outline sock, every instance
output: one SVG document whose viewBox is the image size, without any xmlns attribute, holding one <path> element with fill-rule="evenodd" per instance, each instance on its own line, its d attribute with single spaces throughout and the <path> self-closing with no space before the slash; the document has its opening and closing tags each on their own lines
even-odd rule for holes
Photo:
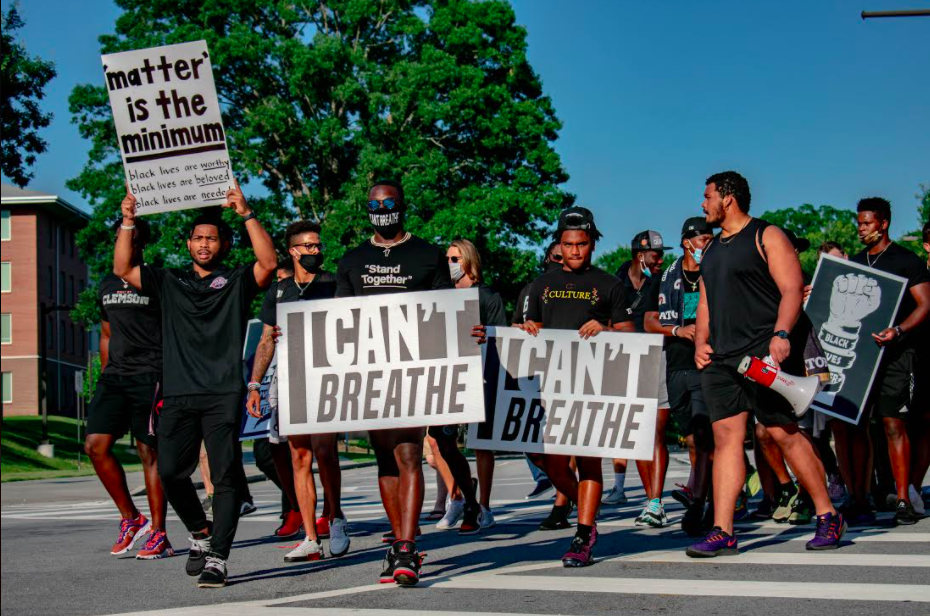
<svg viewBox="0 0 930 616">
<path fill-rule="evenodd" d="M 572 505 L 554 505 L 551 514 L 552 518 L 557 516 L 563 518 L 567 518 L 571 511 Z"/>
<path fill-rule="evenodd" d="M 779 486 L 781 494 L 787 494 L 790 496 L 796 494 L 798 490 L 797 486 L 791 481 L 788 482 Z"/>
<path fill-rule="evenodd" d="M 618 489 L 623 490 L 625 483 L 625 476 L 626 476 L 625 472 L 621 473 L 616 473 L 615 471 L 614 475 L 615 481 L 615 485 Z"/>
<path fill-rule="evenodd" d="M 577 525 L 576 536 L 583 539 L 586 543 L 589 539 L 594 526 L 584 525 L 579 523 Z"/>
</svg>

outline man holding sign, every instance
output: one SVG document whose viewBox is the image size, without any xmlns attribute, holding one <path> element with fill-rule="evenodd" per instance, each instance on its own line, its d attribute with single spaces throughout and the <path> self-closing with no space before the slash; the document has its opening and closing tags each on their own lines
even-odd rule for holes
<svg viewBox="0 0 930 616">
<path fill-rule="evenodd" d="M 164 401 L 157 428 L 159 455 L 158 471 L 170 503 L 193 536 L 186 573 L 199 577 L 199 587 L 221 587 L 226 585 L 226 563 L 237 526 L 240 506 L 236 493 L 236 469 L 241 466 L 241 448 L 238 440 L 244 390 L 241 368 L 241 356 L 252 299 L 271 282 L 277 263 L 274 245 L 237 186 L 227 192 L 224 207 L 233 209 L 244 221 L 257 262 L 229 269 L 223 262 L 232 245 L 232 229 L 217 213 L 204 213 L 191 224 L 187 244 L 192 260 L 191 269 L 166 269 L 132 264 L 132 231 L 135 227 L 136 198 L 128 192 L 122 203 L 123 220 L 115 249 L 113 273 L 148 295 L 157 297 L 162 307 L 162 332 L 164 359 Z M 214 487 L 213 522 L 209 523 L 190 477 L 198 463 L 201 440 L 205 443 Z"/>
<path fill-rule="evenodd" d="M 596 241 L 601 237 L 590 211 L 581 207 L 573 207 L 562 211 L 555 236 L 561 245 L 563 264 L 561 268 L 542 275 L 534 281 L 528 295 L 524 331 L 535 336 L 543 327 L 576 330 L 584 340 L 606 330 L 633 331 L 632 316 L 628 313 L 623 285 L 619 279 L 592 265 L 591 260 Z M 570 467 L 571 456 L 545 454 L 545 472 L 558 490 L 578 506 L 578 522 L 576 534 L 562 560 L 564 567 L 583 567 L 592 564 L 592 551 L 597 539 L 595 522 L 603 487 L 601 458 L 576 456 L 578 479 Z M 566 518 L 571 509 L 570 503 L 564 513 Z"/>
</svg>

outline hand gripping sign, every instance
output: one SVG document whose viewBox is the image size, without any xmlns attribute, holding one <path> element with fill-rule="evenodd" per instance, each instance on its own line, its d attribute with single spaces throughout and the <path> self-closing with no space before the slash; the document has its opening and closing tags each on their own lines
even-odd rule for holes
<svg viewBox="0 0 930 616">
<path fill-rule="evenodd" d="M 488 327 L 489 336 L 485 351 L 485 393 L 488 417 L 484 423 L 469 425 L 468 444 L 469 448 L 610 458 L 651 459 L 653 455 L 663 340 L 661 335 L 603 332 L 584 341 L 575 330 L 542 329 L 534 338 L 516 327 Z"/>
<path fill-rule="evenodd" d="M 812 406 L 816 410 L 854 424 L 858 423 L 867 401 L 883 350 L 872 341 L 870 334 L 888 328 L 893 322 L 906 286 L 906 279 L 859 264 L 827 255 L 821 255 L 805 310 L 813 323 L 830 371 L 830 380 L 815 397 Z"/>
<path fill-rule="evenodd" d="M 278 364 L 279 429 L 282 435 L 328 433 L 466 423 L 484 420 L 480 347 L 471 335 L 472 327 L 480 322 L 477 288 L 392 294 L 277 304 L 277 320 L 283 333 L 277 344 Z"/>
</svg>

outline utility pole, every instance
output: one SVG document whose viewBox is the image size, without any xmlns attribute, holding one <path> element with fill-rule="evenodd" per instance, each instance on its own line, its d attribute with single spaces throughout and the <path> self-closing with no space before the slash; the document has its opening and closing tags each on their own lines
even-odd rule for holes
<svg viewBox="0 0 930 616">
<path fill-rule="evenodd" d="M 873 11 L 861 11 L 861 17 L 863 20 L 873 18 L 885 18 L 908 17 L 930 17 L 930 9 L 909 9 L 905 10 Z"/>
<path fill-rule="evenodd" d="M 40 443 L 37 449 L 38 453 L 46 457 L 54 458 L 54 446 L 49 442 L 48 425 L 48 372 L 47 368 L 48 358 L 48 349 L 46 320 L 48 315 L 54 312 L 70 311 L 73 306 L 55 304 L 47 305 L 42 301 L 39 312 L 41 347 L 40 371 L 39 378 L 41 397 L 42 425 L 42 435 Z"/>
</svg>

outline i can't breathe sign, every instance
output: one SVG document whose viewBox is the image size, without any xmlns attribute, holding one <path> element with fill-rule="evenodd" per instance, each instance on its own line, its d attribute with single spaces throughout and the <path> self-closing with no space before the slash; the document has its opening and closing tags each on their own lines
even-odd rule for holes
<svg viewBox="0 0 930 616">
<path fill-rule="evenodd" d="M 283 334 L 278 341 L 279 409 L 281 435 L 314 434 L 479 422 L 485 420 L 481 351 L 470 330 L 480 322 L 477 289 L 463 289 L 382 295 L 278 304 L 277 319 Z"/>
</svg>

